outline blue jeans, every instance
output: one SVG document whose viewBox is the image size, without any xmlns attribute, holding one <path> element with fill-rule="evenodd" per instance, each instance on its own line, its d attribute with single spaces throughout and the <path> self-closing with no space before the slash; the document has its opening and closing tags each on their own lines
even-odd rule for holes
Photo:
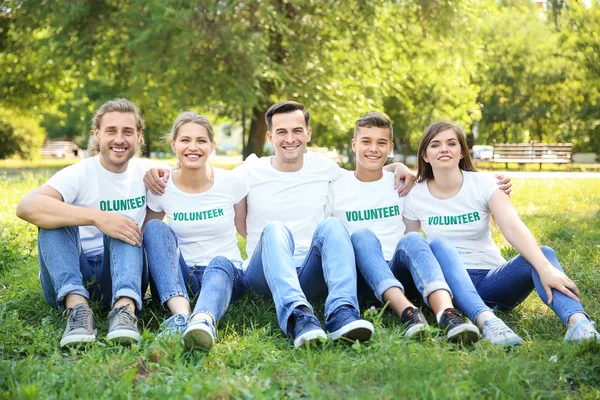
<svg viewBox="0 0 600 400">
<path fill-rule="evenodd" d="M 454 299 L 457 306 L 473 321 L 483 312 L 495 309 L 502 311 L 511 310 L 525 300 L 531 292 L 535 289 L 543 302 L 547 304 L 548 299 L 538 274 L 533 267 L 523 256 L 519 255 L 497 267 L 490 270 L 466 269 L 460 258 L 458 251 L 448 240 L 439 238 L 431 238 L 429 242 L 433 252 L 439 261 L 447 281 L 455 295 Z M 586 314 L 580 302 L 573 300 L 557 290 L 552 290 L 553 301 L 550 307 L 566 326 L 570 316 L 576 313 L 582 313 Z M 541 249 L 545 256 L 554 267 L 562 272 L 562 268 L 557 259 L 555 251 L 549 247 L 542 246 Z"/>
<path fill-rule="evenodd" d="M 370 229 L 358 229 L 350 235 L 356 257 L 356 263 L 359 270 L 378 300 L 382 301 L 382 294 L 392 287 L 399 287 L 404 293 L 404 285 L 414 285 L 423 298 L 424 302 L 429 306 L 428 299 L 429 295 L 438 290 L 446 290 L 451 294 L 450 288 L 446 282 L 441 268 L 425 239 L 420 233 L 412 232 L 402 237 L 398 242 L 392 259 L 388 262 L 384 259 L 381 243 L 375 234 Z"/>
<path fill-rule="evenodd" d="M 230 303 L 240 298 L 248 289 L 244 273 L 225 257 L 219 256 L 212 259 L 208 266 L 189 267 L 182 256 L 178 246 L 178 241 L 174 231 L 165 222 L 158 220 L 152 220 L 147 223 L 144 232 L 144 241 L 147 251 L 152 286 L 156 288 L 163 308 L 168 299 L 178 296 L 184 297 L 189 300 L 188 292 L 192 297 L 199 296 L 192 314 L 205 313 L 210 315 L 216 323 L 225 313 Z"/>
<path fill-rule="evenodd" d="M 70 294 L 77 294 L 89 299 L 101 301 L 105 306 L 112 308 L 117 300 L 122 297 L 129 297 L 134 301 L 138 312 L 142 309 L 142 296 L 148 285 L 148 273 L 144 255 L 144 249 L 104 235 L 104 253 L 89 258 L 85 256 L 81 247 L 78 227 L 65 227 L 54 229 L 46 229 L 40 228 L 38 232 L 38 248 L 40 268 L 40 279 L 45 299 L 47 303 L 64 311 L 64 298 Z"/>
<path fill-rule="evenodd" d="M 309 251 L 301 265 L 296 269 L 294 258 L 294 239 L 289 229 L 279 222 L 270 223 L 264 229 L 246 270 L 246 277 L 251 288 L 259 293 L 271 293 L 275 304 L 279 324 L 282 331 L 288 334 L 288 320 L 295 307 L 306 306 L 313 309 L 308 300 L 325 299 L 325 316 L 327 320 L 334 310 L 343 305 L 349 305 L 359 310 L 356 292 L 356 284 L 357 278 L 353 248 L 347 231 L 337 218 L 328 218 L 320 223 L 314 232 Z"/>
</svg>

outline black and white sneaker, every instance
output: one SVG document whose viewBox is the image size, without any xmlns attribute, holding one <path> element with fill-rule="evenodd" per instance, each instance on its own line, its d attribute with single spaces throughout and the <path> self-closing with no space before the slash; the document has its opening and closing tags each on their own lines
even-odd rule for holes
<svg viewBox="0 0 600 400">
<path fill-rule="evenodd" d="M 459 342 L 465 344 L 473 343 L 478 341 L 480 336 L 478 328 L 474 325 L 466 320 L 466 317 L 458 310 L 453 308 L 449 308 L 444 310 L 441 318 L 439 322 L 439 326 L 446 334 L 447 340 L 454 342 Z"/>
<path fill-rule="evenodd" d="M 429 331 L 429 326 L 423 314 L 418 308 L 414 307 L 407 307 L 402 313 L 400 321 L 407 329 L 405 333 L 405 337 L 409 338 L 416 337 L 422 337 Z"/>
</svg>

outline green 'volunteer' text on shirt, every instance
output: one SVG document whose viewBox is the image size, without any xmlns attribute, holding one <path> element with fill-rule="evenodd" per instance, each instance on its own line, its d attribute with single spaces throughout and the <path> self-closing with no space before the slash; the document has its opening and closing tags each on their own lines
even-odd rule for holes
<svg viewBox="0 0 600 400">
<path fill-rule="evenodd" d="M 468 213 L 454 216 L 432 216 L 428 217 L 428 225 L 450 225 L 465 224 L 478 221 L 481 219 L 478 212 L 472 212 Z"/>
<path fill-rule="evenodd" d="M 383 207 L 371 209 L 363 210 L 350 211 L 346 211 L 346 217 L 348 222 L 353 222 L 370 220 L 386 218 L 394 217 L 400 215 L 400 211 L 399 206 L 395 205 L 393 206 Z"/>
<path fill-rule="evenodd" d="M 145 206 L 145 196 L 142 196 L 134 198 L 115 200 L 100 200 L 100 207 L 101 211 L 124 211 L 136 209 L 140 208 Z"/>
<path fill-rule="evenodd" d="M 196 212 L 173 212 L 173 219 L 176 221 L 197 221 L 215 218 L 224 216 L 223 208 L 217 208 L 219 209 L 208 210 Z"/>
</svg>

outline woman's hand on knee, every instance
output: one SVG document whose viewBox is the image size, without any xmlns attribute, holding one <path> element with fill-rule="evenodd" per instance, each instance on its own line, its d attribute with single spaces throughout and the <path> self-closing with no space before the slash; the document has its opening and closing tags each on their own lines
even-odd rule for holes
<svg viewBox="0 0 600 400">
<path fill-rule="evenodd" d="M 548 304 L 551 304 L 553 300 L 552 294 L 552 290 L 557 290 L 570 298 L 577 301 L 580 301 L 580 293 L 575 283 L 565 274 L 561 271 L 548 264 L 544 270 L 540 272 L 538 272 L 548 300 Z"/>
</svg>

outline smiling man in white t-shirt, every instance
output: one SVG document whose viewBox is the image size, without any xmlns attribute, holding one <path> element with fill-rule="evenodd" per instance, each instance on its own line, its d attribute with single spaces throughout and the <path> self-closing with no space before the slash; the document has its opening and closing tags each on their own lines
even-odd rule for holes
<svg viewBox="0 0 600 400">
<path fill-rule="evenodd" d="M 293 339 L 296 348 L 313 339 L 328 338 L 313 312 L 309 300 L 325 299 L 325 328 L 334 340 L 343 336 L 353 340 L 369 340 L 373 331 L 373 324 L 360 318 L 356 293 L 356 272 L 352 247 L 347 231 L 337 218 L 324 219 L 329 182 L 339 178 L 341 170 L 335 163 L 318 154 L 306 151 L 306 147 L 311 138 L 310 115 L 299 102 L 285 101 L 271 106 L 265 116 L 268 129 L 267 135 L 276 150 L 273 157 L 250 157 L 233 171 L 248 183 L 250 191 L 247 197 L 247 259 L 246 277 L 251 288 L 258 292 L 271 293 L 275 304 L 280 328 Z"/>
<path fill-rule="evenodd" d="M 307 143 L 311 140 L 310 115 L 301 103 L 285 100 L 270 107 L 265 116 L 268 129 L 267 135 L 275 150 L 275 156 L 258 158 L 253 154 L 232 171 L 249 185 L 250 189 L 246 199 L 247 211 L 246 221 L 247 259 L 244 264 L 246 278 L 253 291 L 272 294 L 280 328 L 293 339 L 296 347 L 316 339 L 328 337 L 313 313 L 309 300 L 325 299 L 325 329 L 333 340 L 345 337 L 354 340 L 369 340 L 373 332 L 373 324 L 360 318 L 356 293 L 357 276 L 352 244 L 345 228 L 337 218 L 326 218 L 327 195 L 330 182 L 340 178 L 343 171 L 337 164 L 321 155 L 306 151 Z M 154 194 L 164 193 L 166 170 L 155 170 L 146 175 L 146 183 Z M 411 187 L 415 178 L 405 166 L 399 164 L 397 177 L 411 179 Z"/>
<path fill-rule="evenodd" d="M 59 171 L 45 184 L 29 193 L 19 202 L 16 212 L 19 217 L 39 227 L 38 241 L 41 283 L 45 299 L 50 305 L 67 310 L 67 326 L 60 343 L 61 347 L 95 341 L 96 331 L 94 316 L 88 304 L 89 299 L 101 300 L 113 310 L 108 314 L 109 328 L 107 339 L 126 344 L 140 341 L 135 312 L 142 308 L 142 276 L 144 271 L 141 228 L 146 212 L 146 190 L 142 180 L 148 165 L 147 161 L 135 157 L 143 143 L 142 131 L 144 122 L 136 105 L 125 99 L 116 99 L 103 104 L 95 113 L 92 121 L 93 141 L 89 152 L 96 155 Z"/>
</svg>

